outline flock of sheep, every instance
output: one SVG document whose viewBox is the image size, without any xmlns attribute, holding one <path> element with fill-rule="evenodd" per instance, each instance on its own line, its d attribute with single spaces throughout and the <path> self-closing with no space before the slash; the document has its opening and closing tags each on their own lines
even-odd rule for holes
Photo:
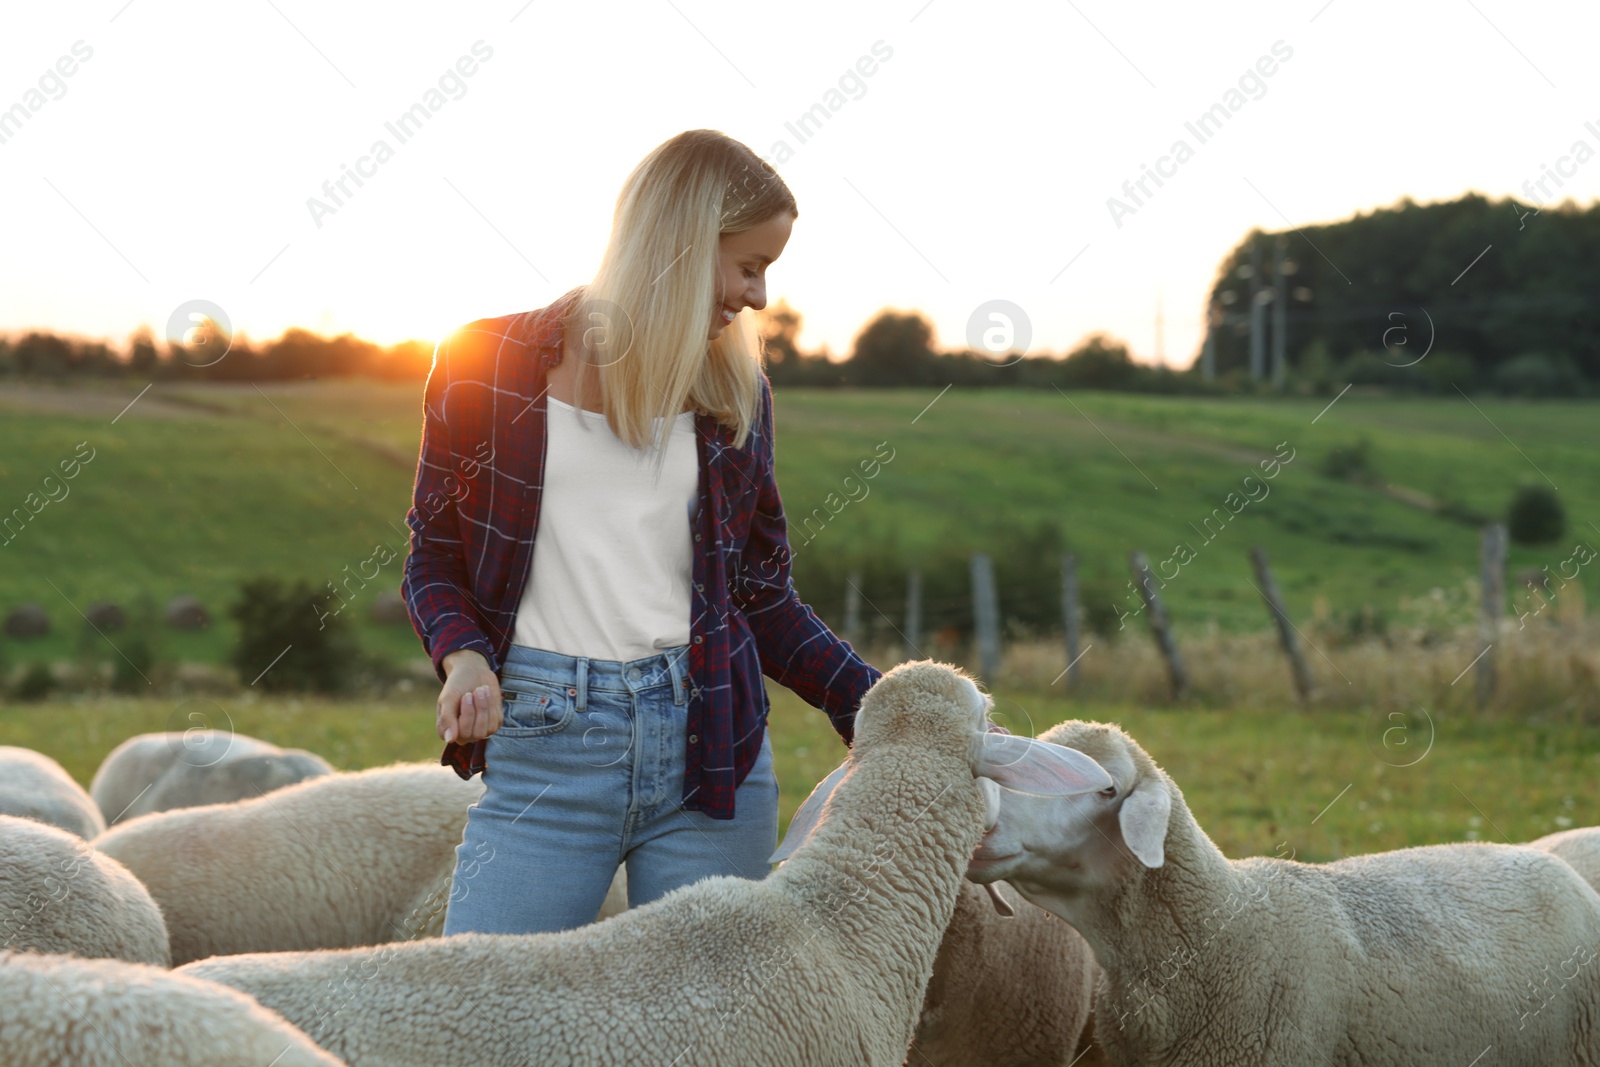
<svg viewBox="0 0 1600 1067">
<path fill-rule="evenodd" d="M 595 924 L 557 934 L 440 936 L 455 865 L 467 811 L 484 787 L 429 763 L 338 773 L 317 757 L 230 734 L 141 734 L 110 753 L 86 794 L 55 761 L 25 749 L 0 747 L 0 1054 L 7 1065 L 271 1065 L 615 1064 L 1220 1065 L 1369 1067 L 1600 1064 L 1600 828 L 1572 830 L 1522 846 L 1471 843 L 1420 847 L 1312 865 L 1281 858 L 1226 859 L 1194 819 L 1176 783 L 1118 727 L 1074 720 L 1027 739 L 991 725 L 992 702 L 961 669 L 923 659 L 893 667 L 863 699 L 849 758 L 800 807 L 765 879 L 710 878 L 630 909 L 621 869 Z"/>
</svg>

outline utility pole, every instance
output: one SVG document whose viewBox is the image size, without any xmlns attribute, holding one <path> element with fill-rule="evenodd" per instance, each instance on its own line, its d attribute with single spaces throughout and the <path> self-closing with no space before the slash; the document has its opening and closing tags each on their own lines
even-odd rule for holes
<svg viewBox="0 0 1600 1067">
<path fill-rule="evenodd" d="M 1274 276 L 1272 345 L 1272 383 L 1275 388 L 1283 388 L 1287 375 L 1287 312 L 1288 308 L 1286 274 L 1288 250 L 1288 235 L 1280 233 L 1277 237 Z"/>
<path fill-rule="evenodd" d="M 1250 373 L 1253 380 L 1261 380 L 1265 375 L 1265 317 L 1262 297 L 1261 268 L 1259 243 L 1253 235 L 1251 239 L 1250 285 L 1250 335 L 1249 339 Z"/>
<path fill-rule="evenodd" d="M 1216 374 L 1216 331 L 1221 322 L 1219 303 L 1213 298 L 1208 304 L 1206 314 L 1206 323 L 1201 360 L 1202 380 L 1209 382 L 1214 381 Z"/>
</svg>

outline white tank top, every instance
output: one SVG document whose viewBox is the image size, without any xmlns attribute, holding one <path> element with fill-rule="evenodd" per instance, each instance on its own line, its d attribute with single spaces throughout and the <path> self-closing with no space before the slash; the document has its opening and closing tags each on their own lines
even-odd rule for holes
<svg viewBox="0 0 1600 1067">
<path fill-rule="evenodd" d="M 518 605 L 512 642 L 567 655 L 619 661 L 637 660 L 690 641 L 692 558 L 691 522 L 698 491 L 698 460 L 693 412 L 681 412 L 674 420 L 659 481 L 654 470 L 656 450 L 631 448 L 612 433 L 603 413 L 580 410 L 547 395 L 547 448 L 541 504 L 529 578 Z"/>
</svg>

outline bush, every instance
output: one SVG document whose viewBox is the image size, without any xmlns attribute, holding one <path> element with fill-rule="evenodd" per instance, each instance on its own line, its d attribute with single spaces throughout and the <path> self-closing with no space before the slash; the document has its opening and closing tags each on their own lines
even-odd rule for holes
<svg viewBox="0 0 1600 1067">
<path fill-rule="evenodd" d="M 1538 485 L 1519 488 L 1509 505 L 1507 518 L 1508 532 L 1513 542 L 1526 545 L 1548 544 L 1560 538 L 1566 531 L 1566 517 L 1564 508 L 1553 489 Z"/>
<path fill-rule="evenodd" d="M 333 594 L 316 592 L 303 578 L 288 586 L 275 576 L 260 576 L 240 582 L 238 599 L 227 611 L 240 625 L 239 639 L 229 658 L 244 684 L 275 692 L 295 691 L 348 692 L 365 665 L 346 616 L 330 600 Z"/>
<path fill-rule="evenodd" d="M 1566 356 L 1534 352 L 1519 355 L 1498 366 L 1494 371 L 1491 379 L 1496 389 L 1507 395 L 1521 397 L 1569 397 L 1583 394 L 1583 376 Z"/>
<path fill-rule="evenodd" d="M 1354 608 L 1335 617 L 1340 645 L 1352 645 L 1367 640 L 1379 640 L 1387 645 L 1389 641 L 1389 616 L 1382 607 L 1364 603 L 1360 608 Z"/>
<path fill-rule="evenodd" d="M 1372 461 L 1370 440 L 1364 437 L 1354 444 L 1335 447 L 1328 452 L 1321 462 L 1320 469 L 1323 474 L 1336 480 L 1365 484 L 1370 484 L 1379 480 L 1379 475 Z"/>
<path fill-rule="evenodd" d="M 139 627 L 130 638 L 122 643 L 122 655 L 110 662 L 110 687 L 117 693 L 140 693 L 150 687 L 146 680 L 155 666 L 155 643 L 150 638 L 149 630 Z"/>
<path fill-rule="evenodd" d="M 47 662 L 41 661 L 32 661 L 27 667 L 12 691 L 12 697 L 18 701 L 33 702 L 42 700 L 58 686 Z"/>
<path fill-rule="evenodd" d="M 148 690 L 157 659 L 157 632 L 161 621 L 150 598 L 142 597 L 127 638 L 120 642 L 120 654 L 112 660 L 111 688 L 118 693 L 133 693 Z"/>
</svg>

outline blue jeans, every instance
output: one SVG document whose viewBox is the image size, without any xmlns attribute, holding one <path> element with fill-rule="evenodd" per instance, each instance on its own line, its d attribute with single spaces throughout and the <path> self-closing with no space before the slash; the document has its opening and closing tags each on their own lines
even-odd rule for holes
<svg viewBox="0 0 1600 1067">
<path fill-rule="evenodd" d="M 686 746 L 688 645 L 627 662 L 575 657 L 513 644 L 500 675 L 505 722 L 487 741 L 484 795 L 469 809 L 443 932 L 532 933 L 571 929 L 594 921 L 619 864 L 626 864 L 630 907 L 650 902 L 676 888 L 717 874 L 763 879 L 777 841 L 778 795 L 769 736 L 763 738 L 759 759 L 735 793 L 735 819 L 721 821 L 681 807 Z"/>
</svg>

